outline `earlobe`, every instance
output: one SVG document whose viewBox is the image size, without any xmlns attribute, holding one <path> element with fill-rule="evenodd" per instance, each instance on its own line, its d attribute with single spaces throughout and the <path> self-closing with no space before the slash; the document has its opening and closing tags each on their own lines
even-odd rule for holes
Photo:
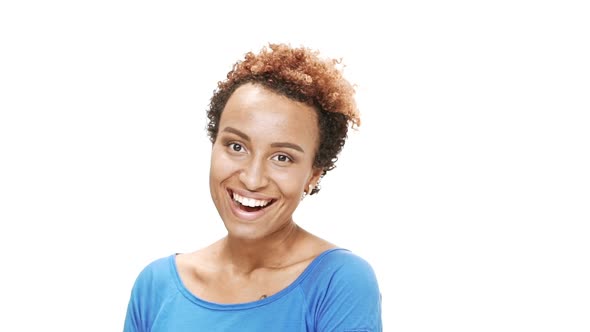
<svg viewBox="0 0 590 332">
<path fill-rule="evenodd" d="M 309 184 L 306 191 L 305 189 L 303 192 L 300 200 L 302 201 L 307 195 L 312 193 L 314 189 L 315 188 L 313 184 Z"/>
</svg>

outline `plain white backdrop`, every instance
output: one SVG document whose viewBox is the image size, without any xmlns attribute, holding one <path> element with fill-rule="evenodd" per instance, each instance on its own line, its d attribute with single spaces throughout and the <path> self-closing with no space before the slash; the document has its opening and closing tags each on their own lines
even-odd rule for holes
<svg viewBox="0 0 590 332">
<path fill-rule="evenodd" d="M 247 51 L 257 51 L 268 42 L 284 42 L 318 49 L 326 56 L 343 58 L 346 76 L 356 84 L 363 125 L 351 134 L 335 170 L 324 179 L 322 193 L 304 200 L 295 218 L 303 227 L 362 256 L 374 266 L 382 289 L 384 331 L 590 331 L 590 120 L 590 26 L 584 1 L 453 1 L 341 2 L 301 1 L 285 3 L 258 0 L 249 2 L 143 1 L 3 1 L 0 10 L 0 331 L 121 331 L 131 285 L 139 272 L 151 260 L 177 252 L 195 251 L 225 234 L 208 192 L 209 143 L 205 131 L 205 110 L 215 85 Z"/>
</svg>

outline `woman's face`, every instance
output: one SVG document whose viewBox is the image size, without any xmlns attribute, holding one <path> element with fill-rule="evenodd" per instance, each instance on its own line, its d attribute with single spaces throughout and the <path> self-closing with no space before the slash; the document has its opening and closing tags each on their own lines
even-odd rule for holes
<svg viewBox="0 0 590 332">
<path fill-rule="evenodd" d="M 210 188 L 213 200 L 230 236 L 246 239 L 259 239 L 283 229 L 293 222 L 292 215 L 299 203 L 304 190 L 318 181 L 322 170 L 313 168 L 313 162 L 319 142 L 319 132 L 315 110 L 309 106 L 273 92 L 261 86 L 248 83 L 238 88 L 229 99 L 220 118 L 218 135 L 212 150 L 210 174 Z"/>
</svg>

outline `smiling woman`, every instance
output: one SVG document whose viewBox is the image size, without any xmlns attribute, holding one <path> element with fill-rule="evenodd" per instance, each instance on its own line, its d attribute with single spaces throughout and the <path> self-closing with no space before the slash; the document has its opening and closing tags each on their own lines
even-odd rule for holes
<svg viewBox="0 0 590 332">
<path fill-rule="evenodd" d="M 226 81 L 219 82 L 208 111 L 208 131 L 212 144 L 210 171 L 210 190 L 212 198 L 227 230 L 227 235 L 209 246 L 190 253 L 173 255 L 159 259 L 148 265 L 138 276 L 132 291 L 125 323 L 125 331 L 354 331 L 381 331 L 381 295 L 372 267 L 362 258 L 302 229 L 293 219 L 293 214 L 304 196 L 319 192 L 319 179 L 332 169 L 344 144 L 349 126 L 360 123 L 354 99 L 354 90 L 337 68 L 337 61 L 320 58 L 318 53 L 307 49 L 273 44 L 256 54 L 248 53 L 244 60 L 235 64 Z"/>
<path fill-rule="evenodd" d="M 254 240 L 280 233 L 281 229 L 295 227 L 292 216 L 301 199 L 302 194 L 309 187 L 315 187 L 321 174 L 321 169 L 313 167 L 315 152 L 319 140 L 317 118 L 313 107 L 278 94 L 258 84 L 248 83 L 236 89 L 228 101 L 220 120 L 220 131 L 213 146 L 210 175 L 210 183 L 213 199 L 231 237 Z"/>
</svg>

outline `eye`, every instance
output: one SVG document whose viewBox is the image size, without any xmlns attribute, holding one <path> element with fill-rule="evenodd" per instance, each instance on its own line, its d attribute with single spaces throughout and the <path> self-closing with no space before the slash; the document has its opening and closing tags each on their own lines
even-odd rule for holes
<svg viewBox="0 0 590 332">
<path fill-rule="evenodd" d="M 229 143 L 228 146 L 232 151 L 237 152 L 242 152 L 244 151 L 244 147 L 241 144 L 237 143 Z"/>
<path fill-rule="evenodd" d="M 288 155 L 282 154 L 278 154 L 273 157 L 272 160 L 278 161 L 284 163 L 293 162 L 293 161 Z"/>
</svg>

